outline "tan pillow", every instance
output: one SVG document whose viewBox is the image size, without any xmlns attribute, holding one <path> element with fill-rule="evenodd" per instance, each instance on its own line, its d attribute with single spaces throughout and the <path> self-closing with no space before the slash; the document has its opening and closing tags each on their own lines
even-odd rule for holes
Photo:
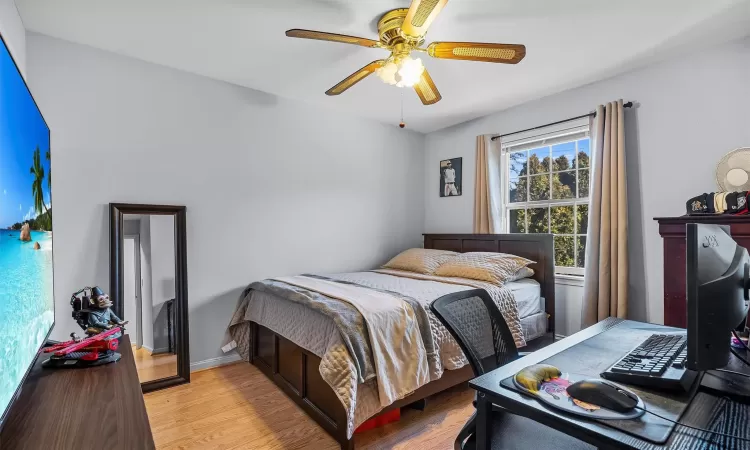
<svg viewBox="0 0 750 450">
<path fill-rule="evenodd" d="M 500 285 L 511 280 L 521 268 L 523 268 L 534 262 L 525 258 L 509 254 L 488 252 L 470 252 L 458 255 L 442 264 L 435 272 L 435 275 L 447 277 L 457 277 L 484 281 Z"/>
<path fill-rule="evenodd" d="M 429 249 L 413 248 L 402 252 L 386 263 L 383 267 L 385 269 L 392 269 L 401 270 L 425 274 L 433 274 L 438 267 L 443 263 L 454 257 L 458 254 L 452 251 Z"/>
</svg>

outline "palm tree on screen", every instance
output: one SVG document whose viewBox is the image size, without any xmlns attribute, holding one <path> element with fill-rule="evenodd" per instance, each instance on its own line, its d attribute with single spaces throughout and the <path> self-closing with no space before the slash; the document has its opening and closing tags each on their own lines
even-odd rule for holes
<svg viewBox="0 0 750 450">
<path fill-rule="evenodd" d="M 41 214 L 42 212 L 47 210 L 44 200 L 43 189 L 43 183 L 45 175 L 44 168 L 41 163 L 40 151 L 38 147 L 37 147 L 34 153 L 33 160 L 33 165 L 30 169 L 30 173 L 35 176 L 32 185 L 32 193 L 34 200 L 34 206 L 37 214 Z"/>
<path fill-rule="evenodd" d="M 48 191 L 51 191 L 51 168 L 50 171 L 47 177 L 48 185 Z M 46 153 L 46 160 L 49 161 L 51 160 L 50 150 L 47 150 Z"/>
</svg>

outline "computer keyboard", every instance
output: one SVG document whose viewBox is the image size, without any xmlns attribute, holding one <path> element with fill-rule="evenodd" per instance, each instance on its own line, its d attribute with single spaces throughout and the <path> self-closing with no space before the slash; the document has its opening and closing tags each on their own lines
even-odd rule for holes
<svg viewBox="0 0 750 450">
<path fill-rule="evenodd" d="M 699 373 L 685 368 L 686 352 L 686 336 L 682 334 L 653 334 L 642 343 L 601 374 L 602 378 L 627 384 L 639 385 L 656 389 L 689 391 Z"/>
</svg>

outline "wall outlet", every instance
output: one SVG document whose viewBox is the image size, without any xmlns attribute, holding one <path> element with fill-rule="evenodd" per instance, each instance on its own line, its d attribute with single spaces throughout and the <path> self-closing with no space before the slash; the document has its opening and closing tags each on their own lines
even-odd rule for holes
<svg viewBox="0 0 750 450">
<path fill-rule="evenodd" d="M 236 341 L 233 340 L 221 348 L 224 353 L 226 353 L 232 350 L 237 347 Z"/>
</svg>

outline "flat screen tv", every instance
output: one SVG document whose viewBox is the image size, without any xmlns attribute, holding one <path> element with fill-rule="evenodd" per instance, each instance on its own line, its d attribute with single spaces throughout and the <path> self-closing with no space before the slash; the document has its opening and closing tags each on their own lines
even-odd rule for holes
<svg viewBox="0 0 750 450">
<path fill-rule="evenodd" d="M 0 36 L 2 43 L 0 47 L 0 430 L 3 425 L 26 377 L 34 363 L 54 324 L 51 181 L 50 131 L 18 68 L 9 51 L 4 39 Z"/>
</svg>

